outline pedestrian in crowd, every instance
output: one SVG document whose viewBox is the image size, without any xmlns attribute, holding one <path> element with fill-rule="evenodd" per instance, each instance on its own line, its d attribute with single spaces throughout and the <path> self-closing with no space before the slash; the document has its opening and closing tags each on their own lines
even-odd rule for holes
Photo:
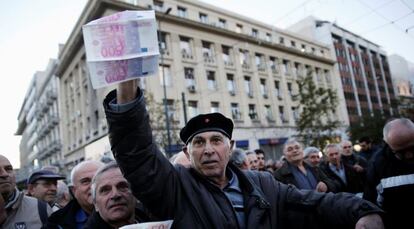
<svg viewBox="0 0 414 229">
<path fill-rule="evenodd" d="M 314 167 L 320 166 L 319 165 L 321 158 L 321 153 L 319 149 L 315 147 L 311 146 L 310 147 L 306 147 L 304 150 L 304 158 L 305 162 Z"/>
<path fill-rule="evenodd" d="M 264 171 L 266 170 L 265 165 L 265 152 L 261 149 L 255 149 L 254 151 L 256 154 L 258 163 L 257 164 L 258 170 L 260 171 Z"/>
<path fill-rule="evenodd" d="M 383 139 L 386 144 L 375 156 L 369 164 L 367 171 L 367 184 L 365 187 L 364 198 L 372 202 L 377 204 L 384 209 L 386 213 L 384 221 L 387 228 L 414 228 L 414 222 L 412 218 L 412 211 L 414 204 L 414 123 L 410 120 L 406 118 L 400 118 L 391 121 L 386 124 L 383 129 Z"/>
<path fill-rule="evenodd" d="M 340 146 L 342 147 L 341 154 L 341 161 L 345 164 L 352 166 L 354 171 L 360 176 L 363 181 L 365 181 L 366 175 L 366 169 L 368 165 L 368 164 L 367 160 L 363 157 L 354 153 L 353 149 L 352 142 L 348 140 L 345 140 L 341 142 Z"/>
<path fill-rule="evenodd" d="M 311 190 L 315 190 L 319 192 L 335 192 L 335 185 L 318 167 L 314 167 L 304 162 L 304 155 L 301 144 L 295 140 L 288 140 L 284 146 L 283 151 L 286 161 L 282 167 L 275 171 L 274 176 L 277 180 L 285 184 L 291 184 L 295 186 L 300 189 Z"/>
<path fill-rule="evenodd" d="M 258 170 L 258 159 L 256 153 L 253 151 L 246 151 L 246 155 L 249 161 L 250 170 Z"/>
<path fill-rule="evenodd" d="M 180 153 L 175 154 L 173 160 L 172 159 L 172 164 L 177 164 L 181 165 L 185 167 L 189 167 L 190 166 L 190 162 L 187 157 L 184 153 L 183 151 L 178 152 Z"/>
<path fill-rule="evenodd" d="M 52 208 L 53 212 L 57 211 L 57 210 L 61 209 L 67 205 L 71 200 L 71 195 L 68 187 L 64 181 L 60 180 L 59 180 L 57 184 L 57 190 L 56 201 Z"/>
<path fill-rule="evenodd" d="M 362 198 L 363 186 L 363 181 L 361 177 L 354 171 L 352 166 L 345 164 L 341 161 L 341 150 L 342 150 L 338 144 L 329 144 L 325 147 L 324 152 L 326 156 L 326 161 L 320 163 L 320 167 L 323 171 L 331 180 L 335 181 L 337 188 L 335 189 L 339 192 L 347 192 L 357 194 Z"/>
<path fill-rule="evenodd" d="M 129 183 L 124 177 L 116 162 L 110 162 L 98 170 L 92 180 L 91 190 L 93 202 L 95 207 L 95 211 L 85 225 L 84 229 L 106 229 L 119 228 L 126 225 L 133 224 L 146 221 L 148 218 L 142 211 L 141 214 L 135 214 L 136 204 L 136 200 L 131 191 Z"/>
<path fill-rule="evenodd" d="M 7 214 L 7 220 L 2 224 L 2 228 L 16 228 L 37 229 L 41 228 L 47 221 L 48 216 L 52 213 L 52 210 L 46 202 L 25 195 L 16 188 L 16 179 L 13 167 L 8 159 L 4 156 L 0 154 L 0 192 L 5 202 L 5 207 Z"/>
<path fill-rule="evenodd" d="M 250 164 L 249 159 L 248 159 L 246 154 L 243 149 L 237 148 L 236 148 L 232 150 L 232 153 L 230 159 L 230 163 L 234 164 L 237 167 L 242 170 L 250 170 Z"/>
<path fill-rule="evenodd" d="M 243 172 L 229 162 L 234 143 L 232 139 L 233 121 L 218 113 L 203 114 L 193 117 L 180 132 L 180 138 L 185 144 L 183 150 L 188 156 L 191 162 L 191 168 L 174 167 L 160 151 L 154 141 L 142 91 L 136 88 L 136 81 L 130 81 L 119 84 L 117 91 L 110 92 L 104 100 L 104 107 L 109 127 L 109 137 L 114 155 L 125 177 L 131 184 L 132 191 L 153 214 L 164 220 L 173 219 L 173 228 L 307 228 L 324 226 L 334 228 L 383 228 L 380 209 L 369 202 L 345 193 L 339 194 L 324 194 L 311 191 L 300 191 L 292 186 L 288 186 L 278 182 L 268 173 L 249 171 Z"/>
<path fill-rule="evenodd" d="M 367 136 L 362 136 L 364 137 L 359 138 L 358 143 L 361 148 L 359 154 L 361 156 L 367 160 L 365 161 L 369 161 L 374 154 L 379 150 L 378 146 L 374 145 L 373 142 L 371 138 Z"/>
<path fill-rule="evenodd" d="M 75 166 L 72 170 L 71 173 L 72 190 L 74 198 L 63 208 L 55 212 L 49 217 L 48 222 L 47 228 L 51 228 L 53 229 L 57 228 L 62 229 L 82 228 L 93 211 L 94 207 L 92 200 L 91 191 L 91 182 L 93 177 L 98 169 L 104 165 L 101 161 L 83 161 Z"/>
<path fill-rule="evenodd" d="M 52 208 L 56 200 L 57 194 L 57 183 L 58 181 L 66 178 L 50 170 L 40 170 L 35 172 L 33 172 L 29 177 L 28 182 L 28 195 L 48 203 Z"/>
</svg>

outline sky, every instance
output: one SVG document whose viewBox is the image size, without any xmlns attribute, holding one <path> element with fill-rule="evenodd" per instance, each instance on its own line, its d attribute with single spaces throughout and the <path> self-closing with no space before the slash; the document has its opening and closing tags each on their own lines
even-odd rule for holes
<svg viewBox="0 0 414 229">
<path fill-rule="evenodd" d="M 87 0 L 21 0 L 17 1 L 1 1 L 0 28 L 2 32 L 0 39 L 0 62 L 1 70 L 4 80 L 0 94 L 3 110 L 0 120 L 0 154 L 8 157 L 15 169 L 20 166 L 19 151 L 20 137 L 15 135 L 18 123 L 17 118 L 30 83 L 34 73 L 45 69 L 50 58 L 56 58 L 58 53 L 58 44 L 65 43 L 78 19 Z M 283 29 L 307 16 L 312 15 L 320 19 L 330 21 L 381 46 L 389 54 L 398 54 L 414 64 L 414 0 L 292 0 L 286 1 L 252 0 L 202 0 L 205 2 Z"/>
</svg>

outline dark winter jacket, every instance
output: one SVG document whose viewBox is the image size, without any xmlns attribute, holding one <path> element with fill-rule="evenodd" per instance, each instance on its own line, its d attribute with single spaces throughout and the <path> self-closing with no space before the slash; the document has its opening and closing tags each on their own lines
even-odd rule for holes
<svg viewBox="0 0 414 229">
<path fill-rule="evenodd" d="M 229 200 L 221 189 L 210 182 L 192 168 L 188 169 L 181 166 L 174 167 L 159 150 L 152 137 L 152 132 L 149 122 L 149 117 L 144 104 L 142 92 L 139 91 L 134 107 L 122 113 L 113 112 L 109 107 L 109 102 L 116 98 L 116 94 L 114 90 L 105 98 L 104 105 L 109 126 L 109 137 L 114 155 L 126 179 L 130 182 L 133 193 L 153 214 L 163 220 L 173 219 L 173 228 L 213 228 L 222 229 L 238 228 L 235 212 Z M 332 193 L 323 194 L 312 191 L 300 191 L 293 186 L 285 185 L 275 180 L 269 173 L 257 172 L 244 172 L 229 164 L 239 180 L 240 187 L 243 193 L 246 220 L 245 225 L 247 229 L 268 228 L 312 228 L 318 221 L 319 225 L 313 228 L 325 228 L 320 225 L 338 228 L 353 228 L 359 218 L 370 213 L 378 213 L 382 211 L 374 205 L 348 194 L 342 194 L 336 195 Z"/>
<path fill-rule="evenodd" d="M 75 229 L 77 228 L 76 217 L 77 212 L 81 210 L 81 206 L 79 204 L 76 199 L 72 199 L 65 207 L 55 212 L 48 218 L 48 222 L 46 228 L 51 229 Z"/>
<path fill-rule="evenodd" d="M 297 187 L 298 187 L 298 184 L 291 170 L 290 171 L 290 166 L 294 166 L 289 163 L 290 162 L 285 162 L 282 167 L 275 171 L 274 173 L 274 177 L 279 181 L 285 184 L 291 184 Z M 313 167 L 304 162 L 303 162 L 305 168 L 310 170 L 317 181 L 318 182 L 322 181 L 326 184 L 328 188 L 328 192 L 336 192 L 336 186 L 334 182 L 329 178 L 327 176 L 319 167 Z"/>
<path fill-rule="evenodd" d="M 339 192 L 359 193 L 363 193 L 364 188 L 363 180 L 361 176 L 354 171 L 353 167 L 347 164 L 342 164 L 345 170 L 345 175 L 347 183 L 344 183 L 341 178 L 330 169 L 329 164 L 328 162 L 322 162 L 319 166 L 326 175 L 337 184 L 337 186 L 336 190 Z"/>
<path fill-rule="evenodd" d="M 384 220 L 386 228 L 414 228 L 414 222 L 412 218 L 412 214 L 414 209 L 414 164 L 405 162 L 396 158 L 387 145 L 385 147 L 375 155 L 370 162 L 367 171 L 367 184 L 365 187 L 364 198 L 378 204 L 386 212 Z"/>
</svg>

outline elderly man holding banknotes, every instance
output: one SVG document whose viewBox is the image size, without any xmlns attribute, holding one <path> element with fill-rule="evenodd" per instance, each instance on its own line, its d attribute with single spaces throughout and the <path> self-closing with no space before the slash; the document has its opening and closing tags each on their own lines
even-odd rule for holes
<svg viewBox="0 0 414 229">
<path fill-rule="evenodd" d="M 380 209 L 371 203 L 349 194 L 343 193 L 338 194 L 299 190 L 294 187 L 277 182 L 270 174 L 251 171 L 242 171 L 234 166 L 229 161 L 234 143 L 232 139 L 233 124 L 232 120 L 219 113 L 202 114 L 191 119 L 180 132 L 180 137 L 185 144 L 184 151 L 191 162 L 191 168 L 171 164 L 160 151 L 153 137 L 142 91 L 137 86 L 137 82 L 133 80 L 119 84 L 118 89 L 109 93 L 103 102 L 109 126 L 109 135 L 113 153 L 126 179 L 130 182 L 133 193 L 156 216 L 164 220 L 173 219 L 173 228 L 307 228 L 383 228 Z"/>
</svg>

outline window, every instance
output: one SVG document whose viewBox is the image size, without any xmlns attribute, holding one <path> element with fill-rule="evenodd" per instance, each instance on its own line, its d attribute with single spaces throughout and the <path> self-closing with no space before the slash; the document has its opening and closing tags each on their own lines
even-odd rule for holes
<svg viewBox="0 0 414 229">
<path fill-rule="evenodd" d="M 294 65 L 294 67 L 293 72 L 298 76 L 303 76 L 302 73 L 302 67 L 300 63 L 295 62 Z"/>
<path fill-rule="evenodd" d="M 290 72 L 289 69 L 290 71 L 289 67 L 290 68 L 289 64 L 290 66 L 290 61 L 286 60 L 283 60 L 283 73 L 287 75 L 291 73 Z"/>
<path fill-rule="evenodd" d="M 241 114 L 240 109 L 238 103 L 231 103 L 231 108 L 232 118 L 235 120 L 241 120 Z"/>
<path fill-rule="evenodd" d="M 266 105 L 264 106 L 265 110 L 265 116 L 268 121 L 272 121 L 274 120 L 273 115 L 273 113 L 270 105 Z"/>
<path fill-rule="evenodd" d="M 202 53 L 204 58 L 212 58 L 213 56 L 213 48 L 212 50 L 213 44 L 211 42 L 203 41 L 202 42 Z"/>
<path fill-rule="evenodd" d="M 275 86 L 274 88 L 275 92 L 275 96 L 277 96 L 280 100 L 282 97 L 282 96 L 280 88 L 280 82 L 278 81 L 274 81 L 274 86 Z"/>
<path fill-rule="evenodd" d="M 256 38 L 258 37 L 258 30 L 253 28 L 251 33 L 251 37 L 252 36 Z"/>
<path fill-rule="evenodd" d="M 186 18 L 187 16 L 187 9 L 183 7 L 178 6 L 177 9 L 179 18 L 180 17 Z"/>
<path fill-rule="evenodd" d="M 193 68 L 184 68 L 185 77 L 186 85 L 187 87 L 191 87 L 195 88 L 194 70 Z"/>
<path fill-rule="evenodd" d="M 245 75 L 244 80 L 245 91 L 249 97 L 253 97 L 252 87 L 251 82 L 251 78 L 247 76 L 246 77 Z"/>
<path fill-rule="evenodd" d="M 279 37 L 279 42 L 280 44 L 284 44 L 284 38 L 283 37 Z"/>
<path fill-rule="evenodd" d="M 292 87 L 292 83 L 288 82 L 287 84 L 287 88 L 289 96 L 292 97 L 293 96 Z"/>
<path fill-rule="evenodd" d="M 165 86 L 171 86 L 171 75 L 170 66 L 166 65 L 162 66 L 160 64 L 159 68 L 160 84 L 162 86 L 164 86 L 164 79 L 163 74 L 165 74 Z"/>
<path fill-rule="evenodd" d="M 219 102 L 211 102 L 211 107 L 210 112 L 213 113 L 220 112 L 219 107 Z"/>
<path fill-rule="evenodd" d="M 231 50 L 232 49 L 228 46 L 226 46 L 222 45 L 222 57 L 225 65 L 228 66 L 229 66 L 233 65 L 230 54 Z"/>
<path fill-rule="evenodd" d="M 217 90 L 217 83 L 215 79 L 215 72 L 213 71 L 207 71 L 207 77 L 208 85 L 207 85 L 209 90 Z"/>
<path fill-rule="evenodd" d="M 232 74 L 227 74 L 227 88 L 231 95 L 235 95 L 236 90 L 235 88 L 234 75 Z"/>
<path fill-rule="evenodd" d="M 186 37 L 184 37 L 180 36 L 180 48 L 182 53 L 182 57 L 185 58 L 192 58 L 191 40 L 190 38 Z"/>
<path fill-rule="evenodd" d="M 167 40 L 166 42 L 167 38 L 166 40 L 167 34 L 165 32 L 161 32 L 160 35 L 159 41 L 160 43 L 160 47 L 158 47 L 162 50 L 160 51 L 164 51 L 168 49 L 167 44 Z"/>
<path fill-rule="evenodd" d="M 167 103 L 168 117 L 170 121 L 175 121 L 179 120 L 175 117 L 176 112 L 176 108 L 174 102 L 175 101 L 171 99 L 167 99 Z"/>
<path fill-rule="evenodd" d="M 243 26 L 240 24 L 236 24 L 236 33 L 242 33 L 243 31 Z"/>
<path fill-rule="evenodd" d="M 306 52 L 306 46 L 307 45 L 303 44 L 301 46 L 301 52 Z"/>
<path fill-rule="evenodd" d="M 291 107 L 293 118 L 296 123 L 299 119 L 299 116 L 298 107 Z"/>
<path fill-rule="evenodd" d="M 296 45 L 295 41 L 291 41 L 291 47 L 294 47 L 295 49 Z"/>
<path fill-rule="evenodd" d="M 284 123 L 288 121 L 286 117 L 285 118 L 284 108 L 283 106 L 279 106 L 279 117 L 281 121 L 282 122 Z"/>
<path fill-rule="evenodd" d="M 160 12 L 164 11 L 163 2 L 161 1 L 154 0 L 154 10 L 158 11 L 162 11 Z"/>
<path fill-rule="evenodd" d="M 260 79 L 260 91 L 261 95 L 265 98 L 268 98 L 266 86 L 266 79 Z"/>
<path fill-rule="evenodd" d="M 271 69 L 273 73 L 276 73 L 278 69 L 277 68 L 277 59 L 274 57 L 270 57 L 269 60 L 269 64 Z"/>
<path fill-rule="evenodd" d="M 263 71 L 265 70 L 264 55 L 259 53 L 256 53 L 255 55 L 255 59 L 256 65 L 258 69 L 259 70 Z"/>
<path fill-rule="evenodd" d="M 240 65 L 241 63 L 242 67 L 247 68 L 249 67 L 249 62 L 248 64 L 249 56 L 249 52 L 246 50 L 244 50 L 240 49 Z"/>
<path fill-rule="evenodd" d="M 258 117 L 255 106 L 254 104 L 250 104 L 248 105 L 249 109 L 249 117 L 253 120 L 257 120 L 258 118 Z"/>
<path fill-rule="evenodd" d="M 207 14 L 201 13 L 199 13 L 199 18 L 200 22 L 204 23 L 208 23 L 208 18 Z"/>
<path fill-rule="evenodd" d="M 227 27 L 226 24 L 226 20 L 224 19 L 219 18 L 218 25 L 218 27 L 222 28 L 226 28 Z"/>
<path fill-rule="evenodd" d="M 189 115 L 190 119 L 191 118 L 199 114 L 198 109 L 197 101 L 188 101 Z"/>
<path fill-rule="evenodd" d="M 270 33 L 266 33 L 266 35 L 265 39 L 267 42 L 271 42 L 272 41 L 272 37 Z"/>
</svg>

